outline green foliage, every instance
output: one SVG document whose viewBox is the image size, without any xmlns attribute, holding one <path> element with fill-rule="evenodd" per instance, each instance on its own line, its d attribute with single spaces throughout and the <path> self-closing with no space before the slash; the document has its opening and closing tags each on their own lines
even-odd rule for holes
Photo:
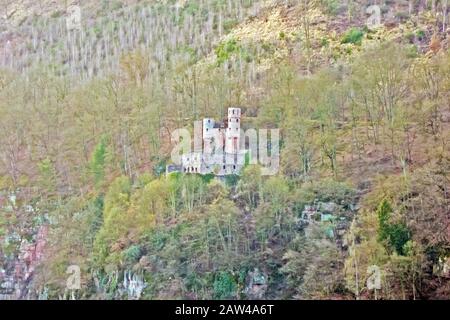
<svg viewBox="0 0 450 320">
<path fill-rule="evenodd" d="M 203 202 L 204 198 L 204 192 L 206 189 L 206 184 L 200 176 L 196 175 L 184 175 L 180 181 L 181 201 L 182 206 L 189 212 L 193 210 L 195 205 Z"/>
<path fill-rule="evenodd" d="M 205 203 L 210 204 L 214 203 L 214 202 L 222 200 L 226 198 L 229 192 L 227 186 L 218 180 L 213 180 L 208 184 L 206 192 Z"/>
<path fill-rule="evenodd" d="M 130 221 L 127 217 L 126 213 L 128 210 L 130 203 L 131 185 L 130 180 L 126 177 L 118 177 L 112 183 L 105 197 L 103 217 L 103 224 L 95 239 L 94 246 L 94 261 L 99 266 L 106 265 L 106 261 L 111 252 L 113 244 L 123 235 L 128 231 Z M 114 262 L 117 262 L 118 257 L 114 256 Z"/>
<path fill-rule="evenodd" d="M 246 202 L 250 207 L 256 207 L 260 198 L 261 188 L 262 190 L 262 185 L 261 168 L 255 165 L 251 165 L 244 168 L 237 189 L 240 191 Z"/>
<path fill-rule="evenodd" d="M 233 187 L 237 186 L 238 183 L 240 178 L 239 175 L 227 175 L 225 178 L 225 182 L 228 187 Z"/>
<path fill-rule="evenodd" d="M 136 187 L 139 188 L 143 188 L 148 184 L 154 180 L 154 176 L 150 173 L 147 172 L 141 175 L 137 178 Z"/>
<path fill-rule="evenodd" d="M 141 247 L 138 245 L 132 245 L 123 252 L 123 254 L 124 258 L 127 263 L 132 264 L 136 263 L 138 261 L 142 254 L 141 251 Z"/>
<path fill-rule="evenodd" d="M 389 241 L 391 245 L 399 255 L 405 255 L 405 245 L 409 242 L 411 238 L 409 229 L 408 228 L 405 224 L 401 223 L 396 223 L 398 224 L 394 224 L 390 227 L 389 234 Z"/>
<path fill-rule="evenodd" d="M 418 49 L 416 45 L 413 44 L 411 45 L 407 48 L 407 57 L 410 58 L 417 58 L 419 54 Z"/>
<path fill-rule="evenodd" d="M 94 178 L 95 186 L 100 187 L 104 180 L 105 176 L 105 161 L 107 150 L 106 151 L 107 145 L 107 140 L 105 136 L 101 138 L 94 151 L 90 163 L 90 168 Z"/>
<path fill-rule="evenodd" d="M 395 250 L 399 255 L 405 255 L 404 248 L 405 244 L 410 240 L 410 232 L 406 225 L 402 223 L 392 223 L 391 219 L 391 215 L 393 211 L 392 207 L 385 198 L 380 204 L 377 211 L 378 221 L 378 237 L 379 241 L 383 242 L 387 242 L 389 246 Z"/>
<path fill-rule="evenodd" d="M 53 202 L 55 199 L 57 188 L 57 173 L 54 166 L 53 162 L 48 158 L 47 158 L 38 163 L 39 176 L 38 180 L 39 184 L 39 188 L 41 191 L 42 198 L 46 200 L 45 205 L 53 208 Z"/>
<path fill-rule="evenodd" d="M 215 50 L 216 55 L 218 64 L 220 65 L 229 59 L 232 54 L 238 51 L 239 47 L 236 40 L 232 39 L 225 42 L 220 43 L 218 46 Z"/>
<path fill-rule="evenodd" d="M 324 37 L 324 38 L 321 39 L 320 43 L 321 47 L 328 47 L 329 45 L 329 41 L 328 39 Z"/>
<path fill-rule="evenodd" d="M 237 293 L 236 294 L 237 285 L 236 281 L 231 273 L 222 271 L 215 275 L 214 286 L 214 295 L 215 299 L 224 300 L 228 299 L 235 298 Z"/>
<path fill-rule="evenodd" d="M 207 184 L 211 182 L 215 177 L 215 175 L 213 174 L 205 174 L 207 175 L 202 175 L 201 177 L 204 183 Z"/>
<path fill-rule="evenodd" d="M 157 163 L 154 167 L 153 171 L 156 177 L 159 177 L 165 173 L 167 162 L 165 160 L 161 160 L 161 161 Z"/>
<path fill-rule="evenodd" d="M 115 179 L 110 186 L 105 198 L 105 202 L 104 206 L 105 208 L 104 215 L 105 221 L 108 221 L 111 217 L 116 209 L 120 209 L 124 210 L 128 207 L 131 191 L 131 183 L 129 178 L 123 176 Z"/>
<path fill-rule="evenodd" d="M 245 158 L 244 165 L 246 168 L 249 164 L 250 166 L 250 159 L 251 161 L 250 156 L 251 158 L 250 152 L 246 152 L 245 154 Z"/>
<path fill-rule="evenodd" d="M 262 190 L 262 197 L 265 201 L 270 202 L 275 211 L 280 212 L 286 207 L 288 203 L 289 193 L 289 187 L 286 180 L 282 177 L 273 176 L 268 179 L 263 185 Z"/>
<path fill-rule="evenodd" d="M 393 211 L 391 206 L 388 201 L 389 200 L 384 199 L 380 204 L 378 210 L 377 209 L 378 223 L 378 237 L 379 241 L 384 241 L 389 239 L 390 233 L 390 218 Z"/>
<path fill-rule="evenodd" d="M 415 35 L 416 35 L 417 39 L 420 41 L 422 41 L 425 37 L 426 36 L 425 31 L 421 30 L 418 30 Z"/>
<path fill-rule="evenodd" d="M 364 32 L 361 29 L 357 28 L 352 28 L 346 32 L 343 36 L 341 43 L 346 44 L 351 44 L 360 45 L 362 44 L 362 40 L 364 36 Z"/>
<path fill-rule="evenodd" d="M 55 173 L 53 165 L 50 159 L 48 158 L 43 160 L 38 164 L 38 166 L 39 172 L 41 176 L 43 184 L 48 185 L 52 184 L 52 182 L 55 178 Z"/>
</svg>

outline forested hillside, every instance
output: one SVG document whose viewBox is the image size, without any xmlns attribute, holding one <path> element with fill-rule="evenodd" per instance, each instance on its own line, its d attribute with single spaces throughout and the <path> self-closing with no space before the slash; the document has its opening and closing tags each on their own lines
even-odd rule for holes
<svg viewBox="0 0 450 320">
<path fill-rule="evenodd" d="M 53 1 L 1 0 L 0 27 L 0 286 L 0 299 L 450 299 L 450 89 L 449 12 L 447 0 L 376 1 L 354 0 L 282 0 Z M 229 107 L 241 107 L 243 129 L 280 128 L 280 170 L 276 176 L 263 176 L 259 165 L 247 165 L 240 174 L 218 179 L 212 176 L 165 172 L 175 145 L 170 133 L 181 127 L 193 131 L 194 121 L 209 118 L 223 119 Z M 81 8 L 81 28 L 67 29 L 67 7 L 75 4 Z M 69 268 L 80 268 L 81 287 L 68 287 Z M 371 4 L 380 7 L 380 25 L 369 26 Z M 375 290 L 370 286 L 374 273 L 379 273 L 380 283 Z"/>
</svg>

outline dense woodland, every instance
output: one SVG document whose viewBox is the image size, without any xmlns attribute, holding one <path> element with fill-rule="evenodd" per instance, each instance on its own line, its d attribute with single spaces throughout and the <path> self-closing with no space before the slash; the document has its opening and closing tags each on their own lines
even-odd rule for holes
<svg viewBox="0 0 450 320">
<path fill-rule="evenodd" d="M 51 10 L 42 2 L 39 13 L 16 22 L 7 5 L 1 23 L 0 52 L 0 281 L 13 281 L 22 299 L 450 299 L 450 56 L 447 0 L 371 1 L 312 0 L 262 1 L 189 0 L 185 1 L 81 1 L 84 16 L 82 30 L 65 30 L 64 0 Z M 244 128 L 281 128 L 281 167 L 277 176 L 262 176 L 259 165 L 247 165 L 240 175 L 219 180 L 211 176 L 164 173 L 174 146 L 170 133 L 177 128 L 193 129 L 193 121 L 208 117 L 221 119 L 230 106 L 242 107 Z M 381 4 L 382 26 L 368 29 L 366 8 L 372 3 Z M 75 265 L 81 268 L 81 290 L 67 290 L 67 267 Z M 373 290 L 367 287 L 372 265 L 381 271 L 381 289 Z M 32 257 L 24 257 L 24 249 L 40 242 L 44 244 Z"/>
</svg>

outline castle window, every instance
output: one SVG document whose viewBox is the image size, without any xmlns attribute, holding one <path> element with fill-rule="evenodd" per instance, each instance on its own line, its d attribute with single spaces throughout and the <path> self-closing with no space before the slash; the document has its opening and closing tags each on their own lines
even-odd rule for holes
<svg viewBox="0 0 450 320">
<path fill-rule="evenodd" d="M 235 110 L 233 108 L 232 113 L 235 114 Z"/>
<path fill-rule="evenodd" d="M 236 170 L 236 165 L 235 166 L 234 164 L 233 169 Z"/>
<path fill-rule="evenodd" d="M 209 130 L 207 127 L 206 129 L 207 133 Z"/>
<path fill-rule="evenodd" d="M 223 170 L 227 169 L 226 168 L 226 166 L 223 166 Z"/>
<path fill-rule="evenodd" d="M 236 122 L 239 122 L 239 119 L 236 119 Z"/>
</svg>

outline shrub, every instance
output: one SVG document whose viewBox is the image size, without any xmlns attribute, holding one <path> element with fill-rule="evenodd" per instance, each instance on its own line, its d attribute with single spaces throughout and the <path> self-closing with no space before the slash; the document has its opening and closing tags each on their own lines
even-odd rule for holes
<svg viewBox="0 0 450 320">
<path fill-rule="evenodd" d="M 425 31 L 421 30 L 419 30 L 416 32 L 416 36 L 419 41 L 422 41 L 425 37 L 426 36 Z"/>
<path fill-rule="evenodd" d="M 105 173 L 105 164 L 107 152 L 107 137 L 102 137 L 100 141 L 95 148 L 90 163 L 90 169 L 94 178 L 95 184 L 98 187 L 100 187 L 104 179 Z"/>
<path fill-rule="evenodd" d="M 138 261 L 142 254 L 140 246 L 136 245 L 132 245 L 123 252 L 123 256 L 126 262 L 131 263 L 135 263 Z"/>
<path fill-rule="evenodd" d="M 386 199 L 381 202 L 377 211 L 378 221 L 378 240 L 381 242 L 385 242 L 388 246 L 396 251 L 400 255 L 404 255 L 404 247 L 406 243 L 410 240 L 410 231 L 404 223 L 391 223 L 391 215 L 393 211 L 392 207 Z"/>
<path fill-rule="evenodd" d="M 363 36 L 364 36 L 364 32 L 361 29 L 357 28 L 353 28 L 349 30 L 344 34 L 344 35 L 341 42 L 344 44 L 350 43 L 353 44 L 357 45 L 361 45 Z"/>
<path fill-rule="evenodd" d="M 322 38 L 320 42 L 322 48 L 323 47 L 328 47 L 329 45 L 329 40 L 326 38 Z"/>
<path fill-rule="evenodd" d="M 235 53 L 239 50 L 239 46 L 236 40 L 232 39 L 225 42 L 223 42 L 217 47 L 215 51 L 217 59 L 218 64 L 220 65 L 229 59 L 233 53 Z"/>
<path fill-rule="evenodd" d="M 239 176 L 237 175 L 227 175 L 225 178 L 225 182 L 228 187 L 235 187 L 239 181 Z"/>
<path fill-rule="evenodd" d="M 214 287 L 214 297 L 219 300 L 223 300 L 232 298 L 236 295 L 237 285 L 235 280 L 233 276 L 228 272 L 220 272 L 216 275 L 215 279 L 213 287 Z"/>
<path fill-rule="evenodd" d="M 408 228 L 405 224 L 401 223 L 399 223 L 391 226 L 389 232 L 389 242 L 390 244 L 396 252 L 400 255 L 405 255 L 405 245 L 409 242 L 411 237 L 410 232 Z"/>
<path fill-rule="evenodd" d="M 209 184 L 215 177 L 215 175 L 213 174 L 205 174 L 207 175 L 203 175 L 201 176 L 202 180 L 205 184 Z"/>
</svg>

